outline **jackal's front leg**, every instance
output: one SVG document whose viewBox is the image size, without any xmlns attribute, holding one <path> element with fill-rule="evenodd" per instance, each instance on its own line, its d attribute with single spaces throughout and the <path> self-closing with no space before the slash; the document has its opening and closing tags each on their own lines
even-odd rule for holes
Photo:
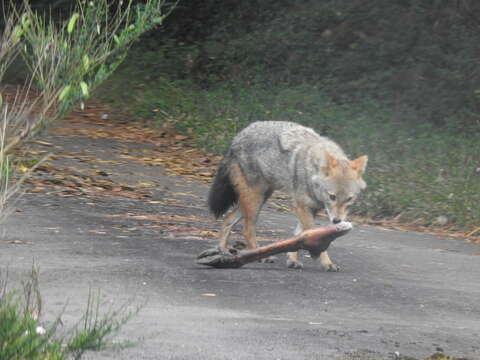
<svg viewBox="0 0 480 360">
<path fill-rule="evenodd" d="M 299 221 L 293 235 L 297 235 L 304 231 L 313 228 L 315 224 L 314 223 L 315 213 L 316 211 L 298 202 L 295 207 L 296 211 Z M 321 268 L 326 271 L 330 271 L 335 272 L 340 270 L 339 266 L 338 266 L 332 262 L 326 250 L 325 252 L 320 253 L 319 259 Z M 299 269 L 303 268 L 303 264 L 299 260 L 299 256 L 298 252 L 291 252 L 287 254 L 287 266 L 290 268 Z"/>
<path fill-rule="evenodd" d="M 332 262 L 327 252 L 328 251 L 325 251 L 321 253 L 319 257 L 320 265 L 325 271 L 336 272 L 340 271 L 340 267 Z"/>
<path fill-rule="evenodd" d="M 302 232 L 306 230 L 310 229 L 314 227 L 314 211 L 300 202 L 295 203 L 295 208 L 296 214 L 298 218 L 298 222 L 296 228 L 294 232 L 294 236 L 296 236 Z M 287 253 L 287 267 L 295 269 L 299 269 L 303 268 L 303 264 L 299 260 L 299 255 L 298 251 Z"/>
<path fill-rule="evenodd" d="M 288 268 L 299 269 L 303 268 L 303 264 L 299 261 L 299 253 L 300 252 L 297 251 L 293 252 L 288 252 L 287 255 L 287 266 Z M 300 234 L 303 230 L 303 228 L 300 222 L 298 222 L 293 234 L 296 236 Z"/>
</svg>

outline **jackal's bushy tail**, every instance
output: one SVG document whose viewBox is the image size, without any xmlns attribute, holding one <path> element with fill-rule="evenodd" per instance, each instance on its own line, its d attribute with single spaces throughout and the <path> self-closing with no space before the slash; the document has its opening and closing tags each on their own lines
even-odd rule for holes
<svg viewBox="0 0 480 360">
<path fill-rule="evenodd" d="M 210 210 L 214 215 L 217 218 L 226 213 L 228 209 L 238 201 L 238 196 L 232 183 L 229 176 L 229 169 L 227 157 L 221 161 L 215 178 L 210 190 L 208 200 L 208 205 Z"/>
</svg>

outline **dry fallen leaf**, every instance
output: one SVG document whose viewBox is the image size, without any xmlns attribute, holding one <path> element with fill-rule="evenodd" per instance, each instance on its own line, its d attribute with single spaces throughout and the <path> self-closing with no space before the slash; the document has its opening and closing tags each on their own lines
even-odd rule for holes
<svg viewBox="0 0 480 360">
<path fill-rule="evenodd" d="M 17 240 L 12 240 L 7 242 L 10 244 L 20 244 L 24 245 L 29 244 L 31 244 L 25 241 L 16 239 Z"/>
<path fill-rule="evenodd" d="M 54 146 L 53 144 L 45 141 L 37 140 L 32 141 L 37 144 L 43 145 L 46 146 Z"/>
<path fill-rule="evenodd" d="M 88 232 L 99 234 L 102 234 L 103 235 L 108 233 L 104 231 L 98 231 L 100 230 L 91 229 L 93 230 L 88 230 Z"/>
</svg>

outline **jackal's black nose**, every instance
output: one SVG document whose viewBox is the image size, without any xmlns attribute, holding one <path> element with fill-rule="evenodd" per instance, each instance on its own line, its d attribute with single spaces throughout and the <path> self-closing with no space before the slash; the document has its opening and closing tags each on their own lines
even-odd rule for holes
<svg viewBox="0 0 480 360">
<path fill-rule="evenodd" d="M 333 218 L 332 222 L 334 223 L 332 224 L 337 224 L 341 222 L 342 220 L 340 218 L 336 217 L 334 218 Z"/>
</svg>

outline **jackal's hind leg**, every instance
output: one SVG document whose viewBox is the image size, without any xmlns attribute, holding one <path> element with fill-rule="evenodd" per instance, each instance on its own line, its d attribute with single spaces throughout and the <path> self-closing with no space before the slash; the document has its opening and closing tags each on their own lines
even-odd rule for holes
<svg viewBox="0 0 480 360">
<path fill-rule="evenodd" d="M 239 196 L 239 208 L 242 214 L 244 221 L 243 234 L 248 248 L 252 249 L 258 247 L 256 237 L 256 224 L 260 210 L 265 202 L 272 193 L 270 189 L 263 184 L 253 185 L 249 184 L 243 174 L 239 166 L 234 166 L 231 171 L 232 181 Z M 264 262 L 274 262 L 274 258 L 269 257 L 260 261 Z"/>
<path fill-rule="evenodd" d="M 257 248 L 256 233 L 256 224 L 259 212 L 265 202 L 272 193 L 272 189 L 266 184 L 261 182 L 256 184 L 249 183 L 242 170 L 238 164 L 232 164 L 230 171 L 230 178 L 237 194 L 238 194 L 238 207 L 244 220 L 243 234 L 248 248 L 252 249 Z M 262 259 L 262 262 L 273 262 L 273 258 Z"/>
<path fill-rule="evenodd" d="M 239 204 L 240 209 L 242 213 L 244 219 L 244 223 L 243 234 L 247 243 L 248 248 L 257 248 L 256 233 L 256 224 L 259 212 L 263 204 L 263 197 L 255 192 L 251 191 L 251 192 L 242 194 L 240 195 Z"/>
<path fill-rule="evenodd" d="M 234 225 L 242 218 L 242 213 L 239 208 L 240 207 L 236 207 L 226 216 L 222 225 L 222 227 L 220 231 L 219 242 L 219 247 L 223 248 L 227 248 L 228 238 Z"/>
<path fill-rule="evenodd" d="M 249 248 L 258 248 L 256 237 L 256 224 L 258 217 L 260 211 L 265 201 L 264 192 L 257 192 L 259 193 L 252 192 L 250 193 L 242 199 L 240 196 L 240 206 L 244 219 L 244 236 L 246 241 Z M 273 263 L 275 259 L 274 255 L 266 258 L 261 259 L 260 262 L 267 263 Z"/>
</svg>

